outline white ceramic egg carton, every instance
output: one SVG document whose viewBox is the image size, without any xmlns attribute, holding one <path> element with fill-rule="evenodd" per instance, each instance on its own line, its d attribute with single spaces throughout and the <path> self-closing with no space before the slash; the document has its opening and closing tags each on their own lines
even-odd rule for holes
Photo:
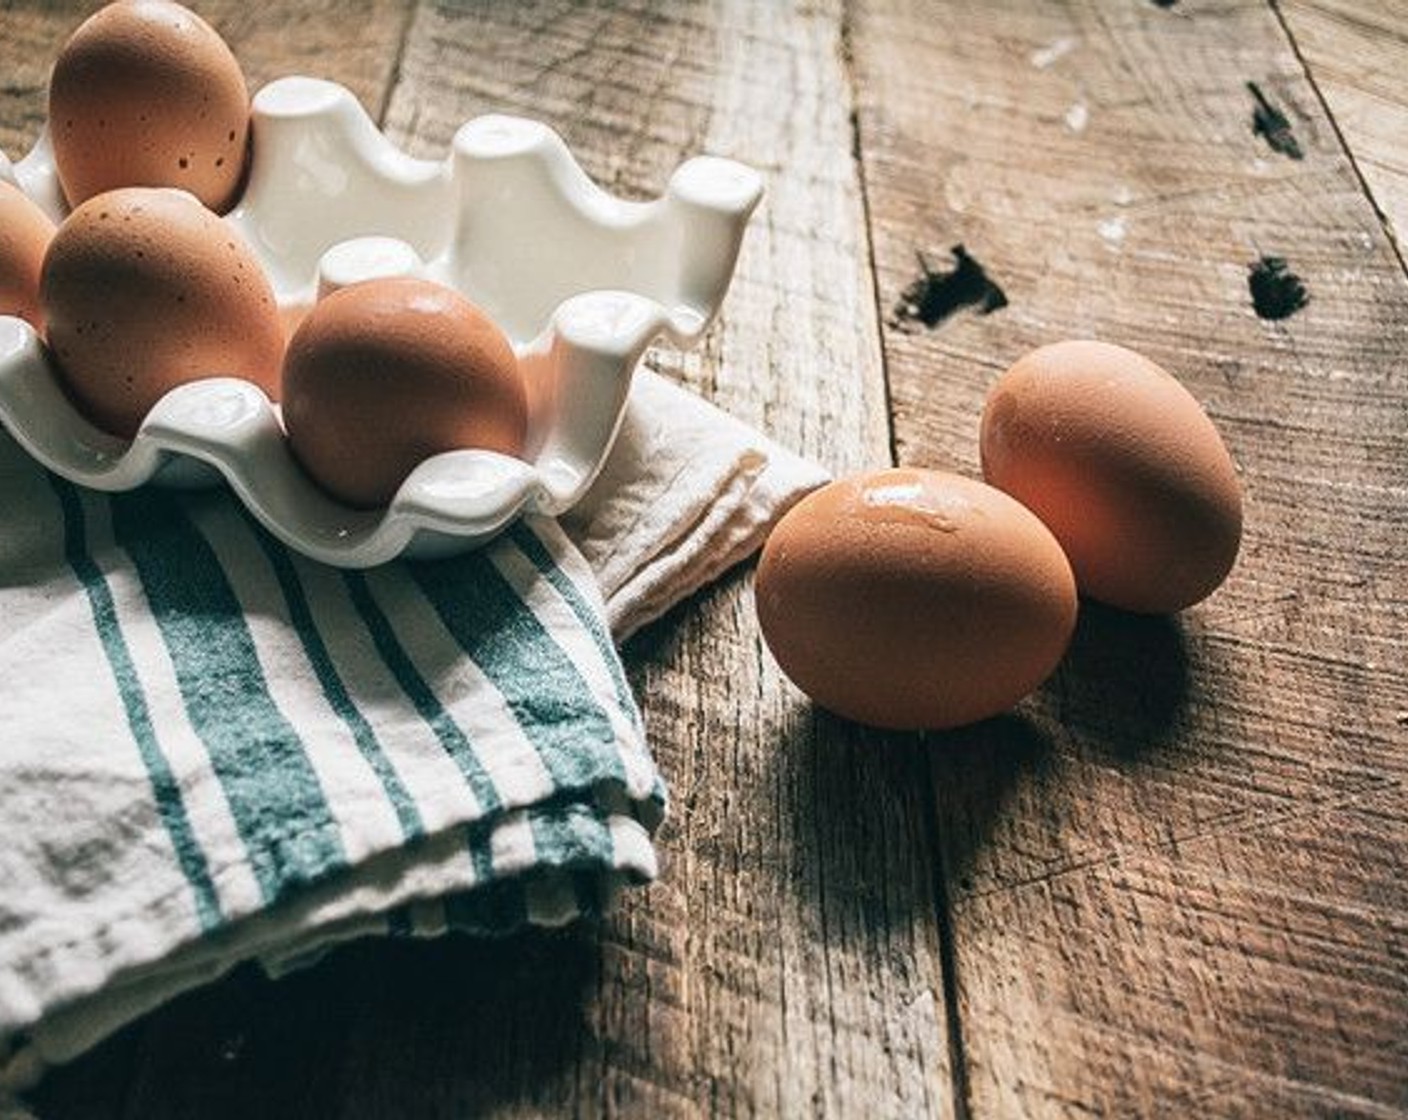
<svg viewBox="0 0 1408 1120">
<path fill-rule="evenodd" d="M 130 443 L 93 428 L 66 398 L 44 345 L 25 321 L 0 315 L 0 421 L 32 456 L 62 477 L 97 490 L 122 491 L 148 483 L 195 487 L 224 479 L 262 523 L 289 546 L 324 563 L 367 568 L 401 555 L 441 555 L 481 545 L 524 511 L 557 515 L 578 501 L 597 474 L 615 437 L 635 367 L 648 345 L 662 334 L 679 347 L 695 343 L 714 317 L 728 286 L 747 221 L 763 192 L 759 174 L 731 160 L 694 157 L 675 170 L 664 196 L 647 204 L 617 199 L 591 182 L 556 133 L 537 121 L 497 115 L 472 119 L 460 128 L 445 160 L 412 159 L 383 135 L 344 86 L 292 76 L 265 86 L 253 99 L 253 160 L 244 194 L 224 220 L 240 231 L 266 268 L 281 308 L 304 305 L 335 287 L 376 275 L 419 275 L 452 285 L 496 320 L 513 342 L 529 389 L 528 443 L 523 461 L 486 451 L 462 450 L 434 456 L 415 469 L 385 510 L 359 511 L 339 504 L 313 485 L 290 456 L 276 407 L 251 383 L 221 376 L 177 387 L 157 402 Z M 65 212 L 47 136 L 14 165 L 0 155 L 0 176 L 16 184 L 57 220 Z"/>
</svg>

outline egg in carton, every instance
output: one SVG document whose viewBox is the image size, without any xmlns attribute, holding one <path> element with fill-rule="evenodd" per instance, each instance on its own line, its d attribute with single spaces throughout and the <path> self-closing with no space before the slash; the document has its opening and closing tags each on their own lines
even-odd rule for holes
<svg viewBox="0 0 1408 1120">
<path fill-rule="evenodd" d="M 758 173 L 734 161 L 701 155 L 678 167 L 661 199 L 638 203 L 613 197 L 592 182 L 554 131 L 538 121 L 499 115 L 478 116 L 460 127 L 444 160 L 413 159 L 383 135 L 347 88 L 319 79 L 289 76 L 262 87 L 252 102 L 253 157 L 242 197 L 221 220 L 238 232 L 260 260 L 281 310 L 293 316 L 323 295 L 367 278 L 414 275 L 451 286 L 486 312 L 508 336 L 519 361 L 528 396 L 527 442 L 521 459 L 481 450 L 456 450 L 429 457 L 411 472 L 386 508 L 358 511 L 332 499 L 306 476 L 290 454 L 276 405 L 252 382 L 219 376 L 178 386 L 158 400 L 129 442 L 96 428 L 69 402 L 43 341 L 25 320 L 0 315 L 0 421 L 42 465 L 75 483 L 121 492 L 147 483 L 191 487 L 225 481 L 269 532 L 300 553 L 340 567 L 370 567 L 401 555 L 444 555 L 481 545 L 523 512 L 559 515 L 581 499 L 603 464 L 621 421 L 633 372 L 647 347 L 660 336 L 683 348 L 696 343 L 714 319 L 729 284 L 745 228 L 763 190 Z M 0 173 L 57 221 L 65 210 L 47 134 L 16 164 L 0 156 Z"/>
</svg>

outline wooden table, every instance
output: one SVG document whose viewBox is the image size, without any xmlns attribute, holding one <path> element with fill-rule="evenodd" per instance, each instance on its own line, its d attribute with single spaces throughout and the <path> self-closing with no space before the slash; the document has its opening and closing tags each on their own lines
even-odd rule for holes
<svg viewBox="0 0 1408 1120">
<path fill-rule="evenodd" d="M 557 126 L 601 183 L 628 196 L 652 196 L 680 160 L 704 150 L 753 163 L 769 181 L 721 321 L 697 353 L 655 352 L 651 364 L 838 471 L 899 461 L 976 472 L 976 422 L 987 385 L 1026 348 L 1071 335 L 1131 343 L 1179 375 L 1212 414 L 1241 467 L 1249 514 L 1240 564 L 1220 593 L 1177 619 L 1140 619 L 1086 605 L 1072 652 L 1055 679 L 1009 717 L 946 736 L 885 736 L 811 710 L 760 646 L 747 571 L 734 574 L 633 641 L 625 653 L 674 797 L 659 883 L 633 895 L 603 928 L 496 943 L 364 944 L 277 985 L 245 971 L 154 1014 L 46 1082 L 33 1104 L 46 1117 L 865 1116 L 1408 1116 L 1408 277 L 1396 232 L 1408 237 L 1408 5 L 1402 0 L 857 0 L 472 4 L 203 1 L 255 83 L 300 70 L 346 82 L 412 152 L 440 154 L 459 121 L 492 109 L 538 116 Z M 0 145 L 22 152 L 42 121 L 47 65 L 84 5 L 12 0 L 0 7 Z M 1248 270 L 1280 257 L 1310 298 L 1284 318 L 1254 311 Z M 983 284 L 948 280 L 959 244 L 1006 298 L 982 300 Z M 897 307 L 923 270 L 926 261 L 934 326 Z"/>
</svg>

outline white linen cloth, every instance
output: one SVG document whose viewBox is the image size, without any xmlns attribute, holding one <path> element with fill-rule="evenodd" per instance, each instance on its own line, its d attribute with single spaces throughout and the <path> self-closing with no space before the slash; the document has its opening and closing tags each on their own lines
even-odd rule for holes
<svg viewBox="0 0 1408 1120">
<path fill-rule="evenodd" d="M 782 511 L 826 478 L 820 469 L 645 369 L 637 374 L 620 436 L 599 482 L 562 523 L 530 518 L 475 555 L 348 573 L 310 563 L 274 542 L 225 491 L 182 494 L 150 488 L 109 498 L 50 477 L 0 431 L 0 1086 L 20 1087 L 174 995 L 253 958 L 275 973 L 314 959 L 337 941 L 368 934 L 434 935 L 452 928 L 496 933 L 600 912 L 620 885 L 648 881 L 658 871 L 651 838 L 667 799 L 614 645 L 755 550 Z"/>
</svg>

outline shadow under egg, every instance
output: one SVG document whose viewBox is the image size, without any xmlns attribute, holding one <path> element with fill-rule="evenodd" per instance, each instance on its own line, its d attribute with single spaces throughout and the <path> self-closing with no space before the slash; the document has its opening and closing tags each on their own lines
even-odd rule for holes
<svg viewBox="0 0 1408 1120">
<path fill-rule="evenodd" d="M 1113 758 L 1132 762 L 1169 743 L 1184 716 L 1191 687 L 1187 639 L 1178 616 L 1134 614 L 1088 600 L 1082 600 L 1076 629 L 1065 658 L 1046 688 L 1058 698 L 1057 718 L 1069 730 Z"/>
</svg>

